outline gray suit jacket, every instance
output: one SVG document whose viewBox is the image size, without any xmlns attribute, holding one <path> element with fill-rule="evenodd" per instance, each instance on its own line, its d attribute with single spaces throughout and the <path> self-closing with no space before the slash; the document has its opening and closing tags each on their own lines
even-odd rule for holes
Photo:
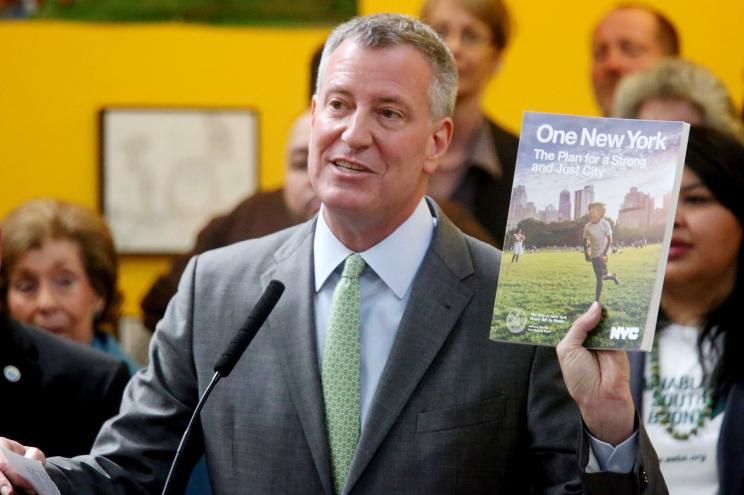
<svg viewBox="0 0 744 495">
<path fill-rule="evenodd" d="M 151 365 L 132 380 L 126 391 L 121 414 L 103 427 L 91 455 L 70 461 L 53 457 L 47 468 L 64 493 L 158 493 L 189 415 L 213 374 L 212 367 L 271 278 L 286 283 L 286 292 L 230 376 L 218 384 L 201 414 L 201 434 L 215 494 L 333 493 L 314 329 L 312 250 L 315 221 L 274 234 L 202 254 L 191 261 L 151 345 Z M 462 234 L 441 215 L 432 243 L 413 284 L 410 299 L 363 430 L 344 493 L 400 493 L 443 494 L 462 493 L 579 493 L 581 489 L 575 451 L 580 441 L 578 412 L 564 388 L 554 349 L 493 343 L 488 337 L 500 257 L 498 250 Z M 581 475 L 600 493 L 665 493 L 653 452 L 643 436 L 635 472 L 626 475 Z M 651 485 L 643 492 L 642 476 L 648 476 Z"/>
</svg>

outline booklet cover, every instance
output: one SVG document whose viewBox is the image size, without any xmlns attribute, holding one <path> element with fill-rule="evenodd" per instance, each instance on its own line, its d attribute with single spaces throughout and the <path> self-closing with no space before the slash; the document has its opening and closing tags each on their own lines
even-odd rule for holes
<svg viewBox="0 0 744 495">
<path fill-rule="evenodd" d="M 603 349 L 651 350 L 690 126 L 682 122 L 598 118 L 526 112 L 523 122 L 490 335 L 492 340 L 520 343 L 555 346 L 578 317 L 597 299 L 603 306 L 603 319 L 584 344 L 589 348 Z"/>
</svg>

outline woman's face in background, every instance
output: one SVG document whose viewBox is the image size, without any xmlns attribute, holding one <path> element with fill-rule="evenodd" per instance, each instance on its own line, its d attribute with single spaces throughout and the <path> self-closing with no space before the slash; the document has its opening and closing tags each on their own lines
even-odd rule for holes
<svg viewBox="0 0 744 495">
<path fill-rule="evenodd" d="M 720 297 L 725 298 L 732 292 L 735 283 L 737 263 L 742 237 L 742 228 L 734 214 L 728 209 L 724 207 L 693 171 L 685 167 L 682 180 L 672 239 L 665 276 L 665 288 L 680 284 L 700 284 L 704 287 L 720 287 L 721 291 Z"/>
<path fill-rule="evenodd" d="M 453 53 L 457 64 L 459 78 L 458 87 L 458 99 L 475 94 L 480 94 L 498 67 L 501 59 L 501 51 L 493 44 L 493 34 L 489 26 L 471 13 L 456 0 L 434 0 L 429 5 L 425 12 L 423 20 L 433 28 L 443 39 Z"/>
<path fill-rule="evenodd" d="M 90 282 L 83 263 L 79 245 L 74 241 L 67 239 L 51 239 L 44 242 L 41 247 L 27 250 L 10 269 L 8 285 L 8 308 L 11 315 L 20 321 L 37 326 L 57 334 L 89 345 L 93 338 L 94 315 L 104 309 L 105 301 L 94 289 Z"/>
</svg>

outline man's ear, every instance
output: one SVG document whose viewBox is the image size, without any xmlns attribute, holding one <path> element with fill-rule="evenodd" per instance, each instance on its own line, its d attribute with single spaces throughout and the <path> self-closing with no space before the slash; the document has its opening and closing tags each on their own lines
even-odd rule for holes
<svg viewBox="0 0 744 495">
<path fill-rule="evenodd" d="M 315 122 L 317 104 L 317 94 L 314 94 L 311 99 L 311 127 Z"/>
<path fill-rule="evenodd" d="M 452 138 L 454 125 L 451 117 L 444 117 L 438 121 L 433 125 L 427 148 L 427 155 L 424 170 L 427 174 L 432 175 L 436 170 L 442 158 L 445 154 L 448 148 Z"/>
</svg>

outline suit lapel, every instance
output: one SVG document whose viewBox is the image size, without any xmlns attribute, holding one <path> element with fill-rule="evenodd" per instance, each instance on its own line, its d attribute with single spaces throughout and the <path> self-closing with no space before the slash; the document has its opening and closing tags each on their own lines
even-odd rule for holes
<svg viewBox="0 0 744 495">
<path fill-rule="evenodd" d="M 346 485 L 347 491 L 355 484 L 405 407 L 416 388 L 442 346 L 473 294 L 471 290 L 462 283 L 462 279 L 473 273 L 472 263 L 463 238 L 445 217 L 439 214 L 439 224 L 430 247 L 415 278 L 409 301 L 373 400 L 367 421 L 364 427 Z"/>
<path fill-rule="evenodd" d="M 333 494 L 329 456 L 319 369 L 317 359 L 313 301 L 313 273 L 312 250 L 314 222 L 308 222 L 303 228 L 277 251 L 275 258 L 277 263 L 274 269 L 267 272 L 261 278 L 265 286 L 273 278 L 285 283 L 285 292 L 267 322 L 278 354 L 282 357 L 287 383 L 320 478 L 326 493 Z"/>
<path fill-rule="evenodd" d="M 645 382 L 644 375 L 645 358 L 646 354 L 645 352 L 627 352 L 630 368 L 630 375 L 631 391 L 636 408 L 639 412 L 640 416 L 643 417 L 643 391 Z"/>
</svg>

